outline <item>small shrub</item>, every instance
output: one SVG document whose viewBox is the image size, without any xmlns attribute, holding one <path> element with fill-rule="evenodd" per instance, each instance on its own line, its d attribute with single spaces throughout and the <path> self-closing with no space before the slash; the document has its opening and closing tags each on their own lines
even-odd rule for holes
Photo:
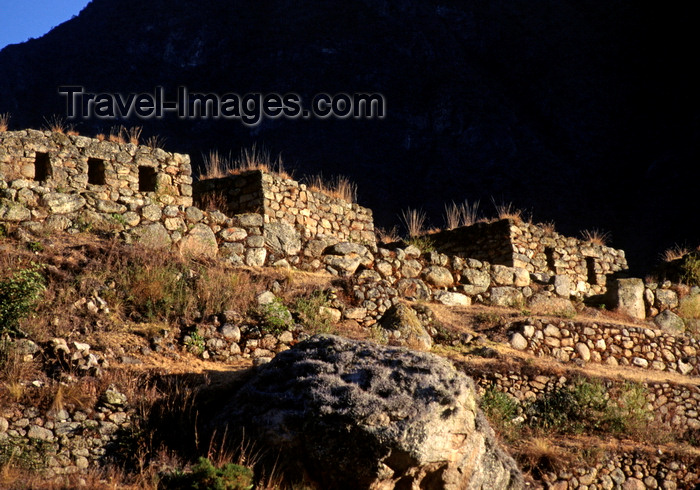
<svg viewBox="0 0 700 490">
<path fill-rule="evenodd" d="M 694 253 L 685 255 L 681 264 L 681 281 L 691 286 L 700 286 L 700 254 Z"/>
<path fill-rule="evenodd" d="M 279 334 L 290 328 L 292 324 L 292 316 L 290 312 L 279 297 L 272 302 L 264 305 L 259 308 L 259 315 L 263 325 L 263 329 L 267 332 L 274 334 Z"/>
<path fill-rule="evenodd" d="M 231 463 L 226 463 L 217 469 L 208 458 L 199 458 L 198 462 L 193 466 L 190 472 L 186 473 L 177 472 L 164 478 L 165 489 L 180 490 L 190 489 L 211 490 L 249 490 L 253 488 L 253 471 L 247 467 Z"/>
<path fill-rule="evenodd" d="M 544 429 L 564 433 L 580 434 L 586 432 L 609 433 L 632 436 L 643 438 L 645 429 L 653 417 L 647 406 L 646 391 L 641 384 L 627 383 L 611 388 L 605 386 L 602 382 L 580 379 L 572 385 L 555 390 L 534 402 L 527 410 L 532 425 Z"/>
<path fill-rule="evenodd" d="M 41 292 L 45 290 L 45 277 L 40 273 L 41 266 L 33 263 L 30 267 L 18 271 L 8 278 L 0 282 L 0 334 L 21 335 L 19 323 L 21 319 L 31 314 Z"/>
<path fill-rule="evenodd" d="M 205 349 L 205 341 L 203 337 L 196 331 L 195 331 L 184 337 L 184 344 L 188 351 L 196 355 L 199 355 L 203 353 Z"/>
<path fill-rule="evenodd" d="M 492 387 L 486 390 L 481 400 L 481 407 L 488 419 L 497 429 L 500 433 L 508 432 L 514 423 L 514 419 L 518 416 L 519 408 L 518 402 L 510 396 Z"/>
<path fill-rule="evenodd" d="M 408 241 L 409 244 L 414 246 L 421 250 L 424 253 L 431 252 L 435 250 L 435 246 L 433 241 L 430 237 L 426 236 L 412 236 Z"/>
<path fill-rule="evenodd" d="M 137 313 L 149 321 L 160 320 L 166 320 L 175 315 L 184 315 L 193 299 L 187 284 L 186 271 L 179 265 L 156 259 L 152 261 L 134 265 L 128 269 L 119 279 L 127 293 L 126 302 L 131 308 L 132 312 Z"/>
</svg>

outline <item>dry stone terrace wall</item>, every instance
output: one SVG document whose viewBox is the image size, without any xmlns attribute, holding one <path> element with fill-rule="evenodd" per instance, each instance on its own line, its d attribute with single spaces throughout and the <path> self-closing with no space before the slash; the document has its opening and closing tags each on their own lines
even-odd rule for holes
<svg viewBox="0 0 700 490">
<path fill-rule="evenodd" d="M 340 241 L 348 241 L 369 244 L 375 244 L 375 239 L 372 210 L 311 189 L 305 185 L 283 176 L 257 170 L 217 179 L 209 179 L 198 182 L 195 186 L 196 201 L 203 207 L 215 202 L 229 216 L 245 212 L 254 212 L 263 214 L 266 228 L 274 228 L 274 224 L 286 224 L 299 232 L 304 241 L 318 237 L 332 237 Z"/>
<path fill-rule="evenodd" d="M 576 380 L 575 376 L 549 373 L 539 368 L 537 372 L 525 372 L 521 369 L 502 369 L 490 370 L 468 367 L 464 367 L 465 372 L 474 379 L 482 396 L 486 390 L 493 389 L 507 394 L 521 405 L 533 402 L 552 392 L 573 385 Z M 674 429 L 683 434 L 688 430 L 700 430 L 700 387 L 696 385 L 664 382 L 644 382 L 640 384 L 645 391 L 649 410 L 654 413 L 657 421 Z M 609 388 L 624 382 L 605 379 L 595 378 Z"/>
<path fill-rule="evenodd" d="M 626 488 L 625 483 L 631 488 L 692 488 L 700 482 L 700 461 L 679 457 L 675 454 L 617 451 L 592 464 L 569 466 L 566 470 L 552 471 L 542 476 L 547 488 L 578 488 L 594 484 L 599 488 Z M 473 366 L 465 366 L 464 371 L 474 379 L 481 395 L 491 389 L 507 394 L 522 407 L 541 398 L 554 391 L 570 386 L 576 381 L 575 377 L 551 373 L 539 369 L 528 373 L 521 369 L 516 370 L 505 367 L 489 370 Z M 697 410 L 700 400 L 700 387 L 689 384 L 678 384 L 663 382 L 645 382 L 641 384 L 645 391 L 649 409 L 654 413 L 657 422 L 681 434 L 700 429 L 700 417 Z M 600 379 L 608 389 L 623 382 L 607 379 Z M 571 448 L 575 452 L 581 449 Z"/>
<path fill-rule="evenodd" d="M 102 396 L 95 410 L 53 409 L 46 411 L 40 410 L 35 407 L 26 407 L 18 404 L 11 408 L 0 409 L 0 463 L 4 464 L 10 462 L 34 469 L 40 469 L 46 478 L 61 475 L 76 473 L 109 461 L 114 455 L 119 438 L 119 432 L 130 427 L 134 410 L 128 407 L 126 396 L 110 387 Z"/>
<path fill-rule="evenodd" d="M 563 362 L 581 361 L 603 363 L 609 365 L 630 365 L 638 368 L 677 372 L 684 375 L 698 376 L 700 343 L 693 337 L 681 335 L 671 335 L 660 330 L 642 327 L 622 327 L 618 325 L 590 324 L 575 322 L 561 322 L 557 325 L 537 320 L 514 325 L 510 345 L 519 350 L 525 350 L 539 356 L 551 356 Z"/>
<path fill-rule="evenodd" d="M 606 276 L 618 271 L 628 269 L 624 251 L 563 236 L 557 233 L 529 223 L 517 222 L 511 219 L 505 219 L 490 223 L 478 223 L 469 227 L 464 227 L 429 235 L 438 250 L 444 253 L 487 261 L 496 264 L 523 268 L 532 273 L 542 273 L 552 275 L 563 275 L 569 277 L 573 293 L 582 293 L 586 296 L 605 293 Z"/>
</svg>

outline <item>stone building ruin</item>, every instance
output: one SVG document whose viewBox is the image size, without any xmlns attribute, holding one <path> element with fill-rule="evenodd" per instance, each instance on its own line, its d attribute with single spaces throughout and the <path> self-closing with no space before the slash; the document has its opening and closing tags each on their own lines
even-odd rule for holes
<svg viewBox="0 0 700 490">
<path fill-rule="evenodd" d="M 222 257 L 233 263 L 253 266 L 274 265 L 292 266 L 315 270 L 332 267 L 344 260 L 323 258 L 339 242 L 349 242 L 355 259 L 348 261 L 353 267 L 333 273 L 353 273 L 357 264 L 379 270 L 380 258 L 391 259 L 385 251 L 373 258 L 377 246 L 371 209 L 312 189 L 288 177 L 261 170 L 251 170 L 224 177 L 193 182 L 189 156 L 134 144 L 105 141 L 87 137 L 47 131 L 25 130 L 0 133 L 0 220 L 35 232 L 59 230 L 73 233 L 90 229 L 116 234 L 127 240 L 154 246 L 176 246 L 182 251 Z M 436 233 L 428 235 L 437 251 L 447 257 L 456 257 L 484 262 L 476 268 L 507 267 L 544 284 L 553 277 L 568 278 L 571 295 L 588 296 L 605 293 L 607 276 L 627 268 L 624 251 L 568 237 L 532 224 L 505 219 Z M 394 277 L 387 277 L 390 288 L 399 280 L 412 278 L 397 269 Z M 482 289 L 467 282 L 464 293 L 471 294 Z"/>
<path fill-rule="evenodd" d="M 442 231 L 428 236 L 438 251 L 450 255 L 486 261 L 495 264 L 524 269 L 533 274 L 548 276 L 562 275 L 568 277 L 572 284 L 572 289 L 585 295 L 601 294 L 605 292 L 607 276 L 628 269 L 624 251 L 571 237 L 566 237 L 554 231 L 533 224 L 511 219 L 502 219 L 494 222 L 482 222 L 473 225 Z"/>
</svg>

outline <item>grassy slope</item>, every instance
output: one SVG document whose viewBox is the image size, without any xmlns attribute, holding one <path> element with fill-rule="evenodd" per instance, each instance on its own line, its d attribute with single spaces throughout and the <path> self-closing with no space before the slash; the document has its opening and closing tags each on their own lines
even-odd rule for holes
<svg viewBox="0 0 700 490">
<path fill-rule="evenodd" d="M 110 360 L 111 367 L 100 377 L 69 378 L 52 376 L 41 361 L 24 362 L 11 352 L 0 358 L 0 407 L 13 407 L 18 403 L 46 408 L 57 405 L 88 410 L 95 404 L 97 395 L 112 383 L 125 393 L 142 418 L 140 438 L 135 440 L 132 465 L 91 471 L 87 478 L 91 488 L 154 488 L 158 471 L 185 467 L 197 456 L 208 456 L 219 464 L 231 460 L 249 463 L 250 454 L 230 454 L 196 439 L 196 433 L 183 435 L 178 443 L 173 443 L 148 421 L 155 419 L 192 425 L 194 393 L 212 393 L 211 388 L 235 383 L 252 364 L 247 359 L 227 365 L 195 357 L 183 348 L 173 351 L 143 353 L 153 335 L 169 330 L 176 339 L 182 327 L 208 321 L 225 310 L 237 310 L 249 323 L 257 320 L 247 316 L 256 294 L 276 286 L 287 305 L 315 290 L 329 288 L 333 279 L 330 275 L 273 270 L 233 269 L 217 262 L 189 260 L 174 254 L 152 252 L 88 234 L 69 236 L 49 236 L 23 242 L 12 238 L 0 238 L 0 281 L 33 262 L 42 264 L 47 286 L 33 313 L 20 324 L 30 339 L 41 344 L 56 336 L 87 343 Z M 458 339 L 465 333 L 474 339 L 467 343 L 449 341 L 435 346 L 434 352 L 450 358 L 472 373 L 523 371 L 596 379 L 612 379 L 632 382 L 655 381 L 697 385 L 699 381 L 676 374 L 591 364 L 583 366 L 565 365 L 551 359 L 539 358 L 509 348 L 505 324 L 522 318 L 520 311 L 480 306 L 457 308 L 429 305 L 445 338 Z M 586 449 L 594 446 L 614 452 L 631 446 L 641 451 L 656 451 L 662 441 L 665 452 L 696 458 L 700 453 L 673 433 L 661 441 L 648 430 L 632 430 L 619 434 L 604 433 L 576 434 L 522 426 L 514 430 L 512 424 L 496 418 L 492 422 L 503 441 L 533 477 L 558 465 L 585 461 Z M 0 486 L 9 488 L 29 483 L 39 489 L 61 487 L 6 463 L 0 473 Z M 349 321 L 332 326 L 332 331 L 354 338 L 372 338 L 372 331 Z M 76 304 L 97 294 L 107 302 L 110 312 L 92 313 Z M 628 319 L 591 310 L 576 321 L 601 321 L 631 324 Z M 266 476 L 258 488 L 273 488 L 279 484 L 279 478 Z M 133 367 L 119 363 L 121 355 L 140 359 L 142 363 Z M 483 357 L 483 346 L 495 350 L 495 357 Z M 37 379 L 43 383 L 37 388 L 30 384 Z"/>
</svg>

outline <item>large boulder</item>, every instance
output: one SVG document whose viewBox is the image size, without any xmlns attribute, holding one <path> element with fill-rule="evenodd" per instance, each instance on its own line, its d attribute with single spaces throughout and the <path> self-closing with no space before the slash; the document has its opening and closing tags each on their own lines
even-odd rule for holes
<svg viewBox="0 0 700 490">
<path fill-rule="evenodd" d="M 612 281 L 609 294 L 613 307 L 617 308 L 618 312 L 625 314 L 638 319 L 645 319 L 646 315 L 644 300 L 644 284 L 641 278 L 619 278 Z"/>
<path fill-rule="evenodd" d="M 425 488 L 434 489 L 523 488 L 523 479 L 514 461 L 498 447 L 491 429 L 477 406 L 477 397 L 473 382 L 448 361 L 437 356 L 326 335 L 311 338 L 280 354 L 269 363 L 262 366 L 227 401 L 213 419 L 211 427 L 218 434 L 228 433 L 232 444 L 239 444 L 242 436 L 264 449 L 290 479 L 304 475 L 320 488 L 363 489 Z"/>
<path fill-rule="evenodd" d="M 66 214 L 74 212 L 82 208 L 86 204 L 86 200 L 81 196 L 77 194 L 67 194 L 55 192 L 45 194 L 42 198 L 42 202 L 48 209 L 51 214 Z"/>
<path fill-rule="evenodd" d="M 669 310 L 664 310 L 654 318 L 654 323 L 661 329 L 668 332 L 675 333 L 681 333 L 685 331 L 685 324 L 682 318 L 676 314 Z"/>
<path fill-rule="evenodd" d="M 269 223 L 264 228 L 264 234 L 265 244 L 269 246 L 272 250 L 285 256 L 291 256 L 299 254 L 302 246 L 301 241 L 301 237 L 298 231 L 291 225 L 285 222 Z"/>
<path fill-rule="evenodd" d="M 364 245 L 348 242 L 339 242 L 329 247 L 325 250 L 323 259 L 324 263 L 341 274 L 348 275 L 354 274 L 360 265 L 367 267 L 372 264 L 374 259 L 370 251 Z"/>
<path fill-rule="evenodd" d="M 195 256 L 217 257 L 218 252 L 218 246 L 214 232 L 207 226 L 203 224 L 196 224 L 180 242 L 180 251 L 184 254 Z"/>
</svg>

